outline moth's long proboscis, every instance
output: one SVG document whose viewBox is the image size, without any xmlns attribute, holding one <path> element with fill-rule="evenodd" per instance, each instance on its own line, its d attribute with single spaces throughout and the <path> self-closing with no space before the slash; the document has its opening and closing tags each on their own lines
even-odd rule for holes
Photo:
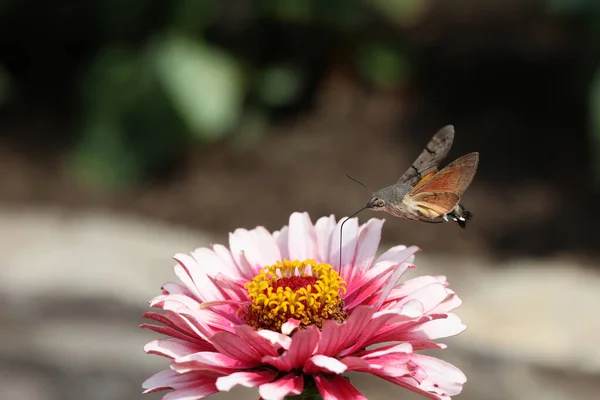
<svg viewBox="0 0 600 400">
<path fill-rule="evenodd" d="M 342 254 L 343 234 L 343 227 L 346 222 L 350 219 L 354 217 L 362 211 L 366 209 L 368 207 L 366 206 L 360 209 L 348 217 L 341 223 L 340 228 L 340 233 L 339 262 L 339 266 L 338 266 L 341 270 L 342 262 Z"/>
</svg>

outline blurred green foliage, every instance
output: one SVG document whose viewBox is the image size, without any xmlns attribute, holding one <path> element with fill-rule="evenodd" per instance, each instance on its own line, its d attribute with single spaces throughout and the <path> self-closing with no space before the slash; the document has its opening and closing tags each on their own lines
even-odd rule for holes
<svg viewBox="0 0 600 400">
<path fill-rule="evenodd" d="M 217 0 L 188 0 L 166 3 L 163 21 L 147 28 L 146 34 L 137 46 L 121 46 L 122 39 L 141 25 L 144 13 L 134 1 L 119 2 L 111 0 L 100 5 L 98 39 L 102 43 L 84 74 L 80 135 L 71 157 L 70 168 L 83 183 L 108 188 L 118 188 L 140 180 L 192 144 L 199 145 L 231 137 L 236 148 L 244 148 L 255 142 L 267 127 L 272 112 L 296 105 L 306 97 L 311 75 L 319 66 L 315 56 L 307 57 L 313 50 L 299 47 L 297 36 L 307 32 L 307 47 L 316 39 L 323 44 L 333 43 L 339 31 L 358 30 L 371 23 L 376 15 L 400 24 L 407 21 L 398 17 L 418 9 L 417 0 L 375 1 L 371 2 L 336 0 L 236 2 L 234 9 Z M 364 78 L 381 88 L 400 86 L 409 69 L 409 58 L 398 45 L 382 45 L 375 37 L 372 42 L 366 41 L 356 54 L 355 66 Z M 279 37 L 271 36 L 279 31 L 284 33 Z M 281 46 L 274 49 L 266 46 Z"/>
<path fill-rule="evenodd" d="M 75 70 L 65 71 L 66 87 L 74 87 L 75 93 L 65 95 L 76 97 L 76 122 L 72 152 L 67 166 L 84 184 L 107 189 L 117 189 L 139 182 L 179 157 L 191 146 L 207 146 L 216 141 L 227 140 L 237 149 L 245 149 L 257 141 L 275 117 L 310 103 L 320 82 L 332 66 L 350 69 L 379 91 L 401 88 L 418 71 L 418 45 L 405 42 L 404 30 L 416 25 L 435 2 L 419 0 L 230 0 L 182 0 L 167 2 L 160 0 L 93 0 L 85 4 L 64 0 L 35 6 L 39 20 L 30 18 L 31 6 L 18 0 L 7 0 L 0 5 L 0 27 L 14 21 L 32 21 L 29 30 L 44 22 L 52 47 L 40 46 L 44 36 L 37 32 L 29 46 L 51 62 L 55 53 L 68 60 L 73 49 L 77 48 Z M 593 0 L 541 0 L 537 6 L 540 13 L 575 16 L 584 22 L 593 46 L 600 48 L 600 2 Z M 590 87 L 590 111 L 593 123 L 595 159 L 600 159 L 600 83 Z M 19 98 L 20 83 L 0 65 L 0 107 Z M 465 6 L 470 1 L 462 0 L 456 6 Z M 596 161 L 597 169 L 600 178 L 600 161 Z"/>
</svg>

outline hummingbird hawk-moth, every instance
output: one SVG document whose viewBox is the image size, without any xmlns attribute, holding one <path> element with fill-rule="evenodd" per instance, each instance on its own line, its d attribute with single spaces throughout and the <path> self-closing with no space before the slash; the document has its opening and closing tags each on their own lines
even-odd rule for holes
<svg viewBox="0 0 600 400">
<path fill-rule="evenodd" d="M 459 203 L 463 194 L 472 182 L 478 166 L 479 154 L 475 152 L 464 155 L 438 171 L 438 165 L 447 155 L 452 145 L 455 133 L 453 125 L 448 125 L 439 130 L 432 138 L 419 156 L 395 184 L 379 190 L 373 194 L 367 203 L 366 208 L 376 211 L 384 211 L 401 218 L 431 222 L 439 218 L 447 221 L 451 220 L 457 222 L 460 227 L 465 228 L 467 220 L 472 217 L 472 213 L 468 211 Z"/>
<path fill-rule="evenodd" d="M 434 135 L 418 157 L 395 184 L 381 189 L 373 193 L 365 206 L 344 220 L 340 227 L 340 267 L 342 262 L 342 239 L 343 225 L 351 218 L 365 209 L 387 212 L 391 215 L 406 219 L 437 223 L 451 220 L 457 223 L 461 228 L 465 228 L 468 220 L 472 218 L 472 213 L 466 210 L 460 203 L 461 197 L 471 183 L 477 170 L 479 158 L 479 152 L 469 153 L 457 159 L 439 171 L 438 166 L 448 154 L 453 142 L 455 133 L 453 125 L 447 125 L 441 129 Z M 348 175 L 348 177 L 368 189 L 365 185 Z"/>
<path fill-rule="evenodd" d="M 387 212 L 391 215 L 406 219 L 428 222 L 439 222 L 451 220 L 457 222 L 460 227 L 465 228 L 468 220 L 472 217 L 472 213 L 466 210 L 460 203 L 461 197 L 472 181 L 477 169 L 479 158 L 479 153 L 475 152 L 464 155 L 438 171 L 438 166 L 447 155 L 452 145 L 455 131 L 453 125 L 448 125 L 439 130 L 432 138 L 418 157 L 395 184 L 381 189 L 373 193 L 365 207 L 358 211 L 354 215 L 365 209 Z"/>
</svg>

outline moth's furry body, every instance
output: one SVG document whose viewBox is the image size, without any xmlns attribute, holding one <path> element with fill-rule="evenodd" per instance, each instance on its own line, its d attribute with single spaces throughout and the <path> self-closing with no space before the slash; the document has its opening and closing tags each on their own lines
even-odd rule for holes
<svg viewBox="0 0 600 400">
<path fill-rule="evenodd" d="M 374 193 L 366 204 L 366 208 L 376 211 L 384 211 L 394 216 L 406 219 L 433 222 L 441 218 L 446 221 L 452 220 L 464 228 L 468 220 L 472 217 L 472 213 L 459 204 L 462 195 L 470 184 L 476 172 L 479 158 L 478 153 L 470 153 L 454 161 L 438 172 L 438 165 L 447 155 L 452 145 L 454 137 L 454 127 L 446 126 L 436 133 L 416 160 L 395 184 L 381 189 Z"/>
<path fill-rule="evenodd" d="M 406 219 L 417 220 L 421 218 L 414 206 L 409 199 L 405 205 L 406 200 L 404 198 L 412 189 L 411 185 L 402 184 L 398 185 L 392 185 L 379 190 L 373 194 L 366 207 L 375 211 L 384 211 L 394 216 Z M 383 201 L 383 207 L 379 204 Z M 386 199 L 385 201 L 381 199 Z"/>
</svg>

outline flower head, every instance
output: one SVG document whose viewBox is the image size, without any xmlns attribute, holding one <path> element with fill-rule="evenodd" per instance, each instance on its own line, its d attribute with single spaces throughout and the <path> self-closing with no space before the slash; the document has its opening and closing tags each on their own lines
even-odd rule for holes
<svg viewBox="0 0 600 400">
<path fill-rule="evenodd" d="M 372 219 L 360 227 L 356 218 L 350 219 L 344 226 L 341 266 L 339 253 L 340 225 L 333 216 L 320 218 L 314 225 L 306 213 L 295 213 L 290 216 L 289 225 L 272 233 L 261 227 L 251 230 L 238 229 L 229 236 L 229 249 L 221 245 L 196 249 L 191 255 L 177 254 L 175 272 L 183 284 L 171 283 L 163 285 L 163 294 L 151 300 L 151 305 L 165 312 L 146 312 L 145 317 L 160 323 L 141 325 L 169 337 L 149 342 L 144 351 L 171 359 L 170 369 L 151 376 L 142 384 L 146 392 L 173 389 L 164 399 L 200 399 L 220 391 L 227 391 L 236 385 L 258 388 L 261 397 L 266 400 L 279 399 L 300 394 L 308 386 L 315 386 L 325 399 L 361 399 L 365 398 L 341 374 L 351 371 L 370 373 L 430 398 L 447 400 L 461 391 L 466 378 L 458 368 L 439 359 L 416 353 L 420 350 L 446 347 L 433 340 L 459 334 L 465 327 L 457 316 L 449 312 L 462 302 L 448 287 L 444 277 L 423 276 L 403 282 L 398 280 L 408 268 L 412 268 L 417 247 L 394 246 L 376 258 L 383 220 Z"/>
</svg>

